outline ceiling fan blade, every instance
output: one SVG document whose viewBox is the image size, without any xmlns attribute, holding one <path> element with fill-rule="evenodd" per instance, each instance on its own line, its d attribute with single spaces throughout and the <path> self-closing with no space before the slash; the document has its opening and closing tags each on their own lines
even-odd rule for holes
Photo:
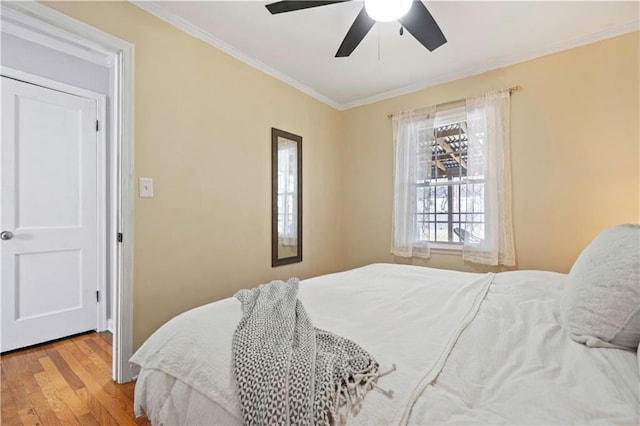
<svg viewBox="0 0 640 426">
<path fill-rule="evenodd" d="M 413 1 L 411 8 L 404 17 L 400 19 L 400 23 L 423 45 L 430 51 L 434 50 L 445 43 L 447 41 L 443 33 L 431 14 L 421 0 Z"/>
<path fill-rule="evenodd" d="M 303 0 L 301 1 L 281 1 L 273 3 L 267 4 L 266 7 L 271 14 L 276 14 L 300 10 L 310 8 L 322 6 L 349 1 L 351 0 L 339 0 L 317 1 L 313 1 Z"/>
<path fill-rule="evenodd" d="M 342 42 L 335 56 L 336 57 L 348 57 L 360 43 L 376 22 L 366 13 L 364 6 L 361 11 L 357 16 L 348 32 Z"/>
</svg>

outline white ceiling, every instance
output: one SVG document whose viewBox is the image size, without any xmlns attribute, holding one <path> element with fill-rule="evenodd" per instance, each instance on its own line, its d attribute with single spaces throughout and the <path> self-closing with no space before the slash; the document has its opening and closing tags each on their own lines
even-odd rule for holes
<svg viewBox="0 0 640 426">
<path fill-rule="evenodd" d="M 335 53 L 363 4 L 355 0 L 347 2 L 276 15 L 272 15 L 266 10 L 264 1 L 134 1 L 135 4 L 187 32 L 276 77 L 335 108 L 344 109 L 427 87 L 635 30 L 639 28 L 640 2 L 589 1 L 585 2 L 529 1 L 425 1 L 427 6 L 449 41 L 432 53 L 427 50 L 407 32 L 399 36 L 399 23 L 377 23 L 349 58 L 334 58 Z"/>
</svg>

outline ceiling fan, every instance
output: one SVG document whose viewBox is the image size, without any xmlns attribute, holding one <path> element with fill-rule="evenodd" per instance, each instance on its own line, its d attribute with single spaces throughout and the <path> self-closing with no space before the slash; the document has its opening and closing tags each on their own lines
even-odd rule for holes
<svg viewBox="0 0 640 426">
<path fill-rule="evenodd" d="M 421 0 L 364 0 L 364 6 L 356 18 L 337 51 L 335 57 L 348 57 L 360 43 L 377 21 L 390 21 L 397 20 L 401 23 L 400 35 L 405 28 L 424 46 L 430 51 L 434 50 L 444 44 L 447 40 L 431 14 Z M 271 14 L 277 14 L 349 1 L 351 0 L 331 0 L 321 1 L 301 0 L 299 1 L 280 1 L 265 5 Z M 390 15 L 385 15 L 385 12 L 390 12 Z"/>
</svg>

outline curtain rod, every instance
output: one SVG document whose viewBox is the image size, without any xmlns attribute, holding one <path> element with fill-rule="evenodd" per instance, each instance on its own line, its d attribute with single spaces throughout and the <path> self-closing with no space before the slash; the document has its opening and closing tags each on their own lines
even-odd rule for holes
<svg viewBox="0 0 640 426">
<path fill-rule="evenodd" d="M 519 85 L 517 85 L 507 89 L 511 95 L 514 91 L 518 91 L 523 89 L 523 87 Z M 436 105 L 444 105 L 461 102 L 465 101 L 465 99 L 457 99 L 459 100 L 450 101 Z M 389 118 L 393 118 L 393 114 L 387 114 L 388 119 Z"/>
</svg>

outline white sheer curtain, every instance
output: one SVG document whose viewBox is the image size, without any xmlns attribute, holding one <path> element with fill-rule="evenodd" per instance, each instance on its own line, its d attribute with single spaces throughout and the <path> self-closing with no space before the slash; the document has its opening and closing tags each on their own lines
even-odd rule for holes
<svg viewBox="0 0 640 426">
<path fill-rule="evenodd" d="M 418 221 L 417 181 L 427 181 L 430 177 L 432 158 L 431 148 L 434 143 L 434 132 L 433 127 L 436 111 L 436 106 L 426 108 L 394 115 L 393 120 L 394 156 L 394 194 L 393 207 L 392 254 L 403 257 L 417 257 L 428 258 L 430 254 L 428 239 L 429 227 L 419 227 Z"/>
<path fill-rule="evenodd" d="M 295 208 L 297 205 L 297 191 L 296 187 L 297 165 L 297 143 L 294 141 L 286 141 L 279 138 L 278 147 L 278 233 L 280 244 L 286 246 L 297 245 L 297 216 Z"/>
<path fill-rule="evenodd" d="M 468 147 L 466 198 L 466 230 L 478 238 L 465 238 L 463 245 L 463 259 L 480 264 L 515 266 L 515 254 L 513 236 L 511 200 L 510 133 L 510 92 L 504 91 L 487 93 L 483 96 L 466 99 Z"/>
</svg>

